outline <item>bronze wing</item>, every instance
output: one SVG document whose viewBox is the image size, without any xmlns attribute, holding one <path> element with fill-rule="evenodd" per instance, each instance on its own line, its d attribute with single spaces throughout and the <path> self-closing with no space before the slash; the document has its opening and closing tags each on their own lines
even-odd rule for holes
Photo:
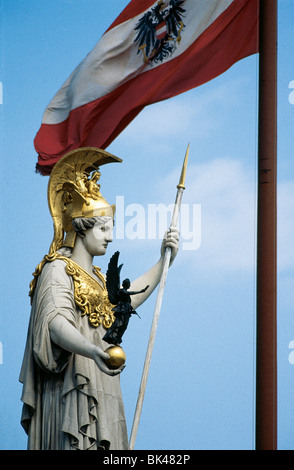
<svg viewBox="0 0 294 470">
<path fill-rule="evenodd" d="M 106 286 L 110 303 L 116 306 L 119 300 L 120 278 L 120 272 L 122 268 L 123 264 L 118 266 L 119 251 L 117 250 L 111 258 L 109 262 L 106 274 Z"/>
</svg>

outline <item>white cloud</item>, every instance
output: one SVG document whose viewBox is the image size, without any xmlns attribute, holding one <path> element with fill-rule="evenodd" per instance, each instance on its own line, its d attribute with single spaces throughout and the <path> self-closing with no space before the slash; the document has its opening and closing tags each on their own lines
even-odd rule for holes
<svg viewBox="0 0 294 470">
<path fill-rule="evenodd" d="M 240 270 L 245 271 L 252 270 L 254 264 L 255 242 L 255 222 L 256 212 L 255 179 L 254 174 L 250 173 L 243 163 L 234 159 L 228 158 L 226 159 L 216 159 L 201 165 L 194 165 L 189 168 L 189 179 L 188 188 L 185 194 L 185 202 L 201 204 L 201 246 L 194 254 L 190 253 L 189 258 L 190 263 L 194 259 L 195 265 L 204 270 L 219 270 L 223 271 L 232 270 Z"/>
<path fill-rule="evenodd" d="M 196 252 L 182 252 L 181 258 L 203 271 L 210 270 L 226 272 L 255 272 L 256 252 L 255 247 L 257 235 L 257 226 L 256 222 L 257 210 L 256 175 L 253 168 L 248 168 L 241 160 L 229 158 L 223 158 L 209 161 L 199 165 L 190 165 L 187 177 L 186 190 L 183 197 L 183 202 L 191 204 L 201 204 L 201 246 Z M 277 232 L 278 258 L 278 273 L 294 268 L 294 245 L 293 241 L 294 227 L 294 181 L 278 182 L 278 228 Z M 178 174 L 177 170 L 160 182 L 158 189 L 163 199 L 165 193 L 170 193 L 170 188 L 176 180 Z"/>
</svg>

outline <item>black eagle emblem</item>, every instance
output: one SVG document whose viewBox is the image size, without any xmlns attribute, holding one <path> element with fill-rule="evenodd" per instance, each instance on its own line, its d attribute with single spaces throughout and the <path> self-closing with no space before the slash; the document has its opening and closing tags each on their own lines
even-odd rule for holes
<svg viewBox="0 0 294 470">
<path fill-rule="evenodd" d="M 138 54 L 142 54 L 144 62 L 148 64 L 152 62 L 155 63 L 161 62 L 172 54 L 181 40 L 181 34 L 185 26 L 183 22 L 183 18 L 185 11 L 183 7 L 185 0 L 160 0 L 140 18 L 135 28 L 137 35 L 134 42 L 138 44 Z"/>
</svg>

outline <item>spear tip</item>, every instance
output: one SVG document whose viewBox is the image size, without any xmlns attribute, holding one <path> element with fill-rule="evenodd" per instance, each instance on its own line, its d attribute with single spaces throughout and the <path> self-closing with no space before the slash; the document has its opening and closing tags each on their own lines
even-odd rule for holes
<svg viewBox="0 0 294 470">
<path fill-rule="evenodd" d="M 179 183 L 177 187 L 179 189 L 185 189 L 185 182 L 186 174 L 188 159 L 190 143 L 189 143 L 187 148 L 183 165 L 181 174 Z"/>
</svg>

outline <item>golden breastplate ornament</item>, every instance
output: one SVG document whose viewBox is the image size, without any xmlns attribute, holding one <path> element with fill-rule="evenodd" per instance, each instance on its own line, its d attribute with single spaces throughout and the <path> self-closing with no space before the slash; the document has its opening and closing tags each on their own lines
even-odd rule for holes
<svg viewBox="0 0 294 470">
<path fill-rule="evenodd" d="M 100 272 L 99 268 L 94 267 L 94 272 L 100 281 L 97 280 L 72 261 L 70 259 L 66 259 L 67 266 L 66 267 L 66 271 L 68 275 L 72 276 L 74 284 L 74 296 L 75 302 L 82 312 L 82 316 L 87 315 L 89 323 L 94 327 L 98 327 L 102 323 L 103 327 L 107 329 L 111 326 L 115 319 L 112 310 L 113 306 L 109 301 L 105 282 L 104 278 Z"/>
<path fill-rule="evenodd" d="M 94 267 L 94 275 L 96 275 L 99 280 L 96 279 L 69 258 L 62 256 L 55 252 L 53 255 L 46 255 L 42 261 L 38 266 L 34 274 L 34 279 L 31 284 L 31 290 L 30 294 L 32 298 L 37 278 L 40 274 L 46 262 L 54 261 L 56 259 L 63 260 L 66 264 L 66 273 L 72 277 L 74 285 L 74 299 L 77 306 L 81 311 L 81 316 L 87 316 L 89 322 L 93 327 L 97 327 L 102 324 L 104 328 L 108 329 L 114 321 L 115 317 L 112 311 L 113 306 L 109 300 L 105 280 L 98 267 Z"/>
</svg>

